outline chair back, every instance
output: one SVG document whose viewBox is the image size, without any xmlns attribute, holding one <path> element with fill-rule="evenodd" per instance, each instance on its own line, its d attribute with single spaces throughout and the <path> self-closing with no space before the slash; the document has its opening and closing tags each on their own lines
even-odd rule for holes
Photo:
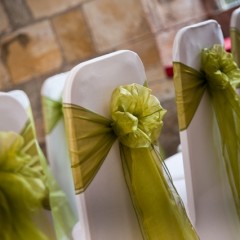
<svg viewBox="0 0 240 240">
<path fill-rule="evenodd" d="M 84 192 L 76 195 L 80 222 L 75 230 L 78 235 L 84 236 L 86 240 L 96 239 L 115 240 L 123 240 L 142 239 L 141 233 L 128 190 L 123 174 L 118 143 L 115 142 L 93 180 Z M 145 71 L 142 63 L 139 57 L 134 52 L 122 50 L 102 56 L 80 64 L 75 67 L 71 70 L 66 83 L 63 96 L 63 104 L 68 103 L 83 107 L 103 116 L 110 119 L 110 105 L 111 95 L 114 89 L 120 85 L 135 83 L 143 85 L 146 79 Z"/>
<path fill-rule="evenodd" d="M 2 92 L 0 92 L 0 103 L 1 101 L 0 108 L 1 117 L 0 126 L 0 131 L 9 131 L 20 132 L 24 126 L 28 119 L 27 110 L 30 106 L 29 100 L 28 99 L 24 92 L 23 92 L 19 90 L 15 90 L 8 93 Z"/>
<path fill-rule="evenodd" d="M 240 66 L 240 8 L 237 8 L 232 12 L 230 24 L 230 29 L 231 47 L 231 51 L 234 57 L 234 58 L 238 65 L 239 68 Z"/>
<path fill-rule="evenodd" d="M 62 97 L 64 86 L 69 72 L 65 72 L 51 77 L 45 80 L 41 90 L 43 113 L 44 117 L 46 150 L 49 163 L 51 169 L 53 174 L 59 185 L 67 197 L 71 207 L 77 218 L 77 208 L 75 199 L 74 194 L 74 189 L 70 160 L 68 152 L 64 122 L 62 111 Z M 46 121 L 52 121 L 54 120 L 50 117 L 55 111 L 59 111 L 59 109 L 55 109 L 56 105 L 61 110 L 61 114 L 58 115 L 58 119 L 55 119 L 55 124 L 48 131 L 47 127 L 50 123 Z"/>
<path fill-rule="evenodd" d="M 213 128 L 213 112 L 208 92 L 206 90 L 203 95 L 191 122 L 186 129 L 180 131 L 180 135 L 182 150 L 185 176 L 187 196 L 187 206 L 190 217 L 199 235 L 201 240 L 212 240 L 238 239 L 240 232 L 239 220 L 234 205 L 234 201 L 230 189 L 226 173 L 224 170 L 223 163 L 219 161 L 212 134 Z M 209 20 L 183 28 L 176 35 L 173 47 L 173 61 L 182 63 L 194 69 L 199 71 L 201 62 L 200 53 L 203 48 L 210 48 L 215 44 L 219 44 L 223 45 L 224 40 L 220 26 L 215 20 Z M 180 74 L 179 85 L 184 84 Z M 180 118 L 183 116 L 177 116 Z"/>
<path fill-rule="evenodd" d="M 13 132 L 21 134 L 29 120 L 32 121 L 31 116 L 31 109 L 30 102 L 27 96 L 23 91 L 19 90 L 15 90 L 8 92 L 0 92 L 0 114 L 1 118 L 0 123 L 0 131 L 7 132 Z M 52 239 L 56 239 L 56 238 L 51 211 L 43 209 L 41 209 L 37 215 L 32 218 L 34 222 L 43 233 L 47 236 Z M 18 237 L 22 233 L 18 233 Z M 2 232 L 5 229 L 1 229 Z"/>
</svg>

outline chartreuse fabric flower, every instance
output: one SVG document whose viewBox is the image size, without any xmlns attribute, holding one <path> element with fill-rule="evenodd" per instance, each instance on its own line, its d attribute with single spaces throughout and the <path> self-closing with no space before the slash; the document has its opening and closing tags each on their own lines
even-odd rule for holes
<svg viewBox="0 0 240 240">
<path fill-rule="evenodd" d="M 54 239 L 70 239 L 71 230 L 76 221 L 71 211 L 65 196 L 58 186 L 47 165 L 46 160 L 41 151 L 36 140 L 35 131 L 32 122 L 32 116 L 29 111 L 29 120 L 20 134 L 13 132 L 0 132 L 0 224 L 1 228 L 0 235 L 0 240 L 11 240 L 16 239 L 20 240 L 33 239 L 37 240 Z M 43 209 L 50 209 L 54 220 L 55 231 L 52 227 L 47 216 L 41 213 Z M 40 228 L 37 222 L 42 222 Z"/>
<path fill-rule="evenodd" d="M 239 163 L 240 157 L 239 153 L 240 145 L 240 99 L 235 90 L 240 86 L 240 70 L 235 63 L 231 54 L 226 52 L 221 45 L 215 45 L 209 49 L 203 49 L 201 55 L 201 70 L 197 71 L 181 63 L 175 62 L 174 65 L 174 81 L 176 93 L 176 101 L 178 109 L 179 124 L 180 130 L 186 129 L 190 123 L 202 98 L 204 92 L 207 90 L 209 94 L 214 111 L 217 123 L 217 129 L 213 136 L 218 136 L 220 132 L 220 141 L 221 145 L 218 147 L 224 158 L 225 165 L 238 213 L 240 218 L 240 167 Z"/>
<path fill-rule="evenodd" d="M 22 150 L 24 146 L 24 139 L 21 135 L 11 132 L 0 132 L 0 224 L 1 228 L 0 235 L 0 239 L 7 240 L 18 239 L 22 240 L 29 239 L 48 239 L 37 227 L 33 220 L 34 214 L 37 214 L 43 207 L 44 201 L 47 197 L 48 192 L 43 180 L 42 171 L 37 158 L 33 158 Z"/>
<path fill-rule="evenodd" d="M 137 84 L 130 84 L 132 85 L 120 86 L 113 91 L 111 103 L 111 110 L 112 120 L 108 119 L 80 106 L 68 104 L 63 104 L 65 121 L 68 137 L 76 195 L 86 190 L 106 157 L 113 143 L 118 139 L 125 178 L 139 222 L 144 239 L 153 240 L 188 240 L 199 239 L 187 216 L 179 196 L 173 186 L 172 181 L 166 168 L 161 158 L 156 144 L 163 124 L 162 119 L 166 111 L 161 106 L 157 98 L 152 95 L 150 89 Z"/>
<path fill-rule="evenodd" d="M 139 85 L 126 85 L 128 86 L 118 88 L 114 91 L 112 95 L 111 108 L 111 113 L 113 122 L 112 126 L 119 140 L 122 144 L 127 146 L 131 148 L 141 148 L 148 147 L 158 139 L 161 129 L 163 124 L 162 119 L 166 111 L 162 109 L 157 98 L 151 94 L 151 90 L 149 88 L 145 88 Z"/>
</svg>

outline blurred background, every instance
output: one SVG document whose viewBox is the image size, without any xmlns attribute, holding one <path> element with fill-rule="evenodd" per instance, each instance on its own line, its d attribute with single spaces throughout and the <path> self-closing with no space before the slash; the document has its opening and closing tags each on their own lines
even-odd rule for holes
<svg viewBox="0 0 240 240">
<path fill-rule="evenodd" d="M 45 149 L 40 93 L 41 87 L 45 79 L 56 74 L 67 71 L 80 62 L 121 49 L 128 49 L 137 52 L 144 64 L 150 88 L 168 111 L 164 121 L 165 125 L 160 140 L 167 156 L 171 155 L 176 152 L 179 143 L 178 126 L 172 76 L 172 45 L 176 32 L 182 27 L 208 19 L 214 19 L 218 21 L 222 28 L 225 38 L 229 37 L 230 18 L 232 11 L 240 5 L 240 0 L 0 0 L 0 91 L 6 91 L 17 89 L 25 90 L 30 99 L 36 124 L 37 134 L 42 148 Z"/>
</svg>

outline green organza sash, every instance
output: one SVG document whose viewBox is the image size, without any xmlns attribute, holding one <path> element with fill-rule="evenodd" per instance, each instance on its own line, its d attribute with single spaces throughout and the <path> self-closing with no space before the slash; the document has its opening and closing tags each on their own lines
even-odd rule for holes
<svg viewBox="0 0 240 240">
<path fill-rule="evenodd" d="M 45 96 L 42 96 L 41 100 L 42 104 L 43 115 L 44 121 L 44 129 L 46 134 L 49 134 L 54 128 L 58 122 L 63 116 L 62 105 L 62 100 L 60 99 L 57 101 Z M 143 85 L 147 87 L 147 81 L 145 81 Z M 163 153 L 163 150 L 162 151 Z"/>
<path fill-rule="evenodd" d="M 62 101 L 56 101 L 45 96 L 42 96 L 42 103 L 43 115 L 44 121 L 45 133 L 48 134 L 50 133 L 61 118 L 63 116 L 62 109 Z"/>
<path fill-rule="evenodd" d="M 134 208 L 137 215 L 144 239 L 155 240 L 163 239 L 166 240 L 183 240 L 199 239 L 188 219 L 180 198 L 173 186 L 172 181 L 166 168 L 159 154 L 158 149 L 154 144 L 157 140 L 163 124 L 162 118 L 165 113 L 156 98 L 150 94 L 150 89 L 133 83 L 132 85 L 120 86 L 113 92 L 111 106 L 112 120 L 108 119 L 80 106 L 68 104 L 63 104 L 65 122 L 68 138 L 73 176 L 76 190 L 76 194 L 83 192 L 91 182 L 99 169 L 116 139 L 119 139 L 119 144 L 123 169 L 127 185 L 129 189 Z"/>
<path fill-rule="evenodd" d="M 46 201 L 48 192 L 43 179 L 42 170 L 38 160 L 36 157 L 31 158 L 31 156 L 27 153 L 28 151 L 32 152 L 34 148 L 32 148 L 31 144 L 24 149 L 24 136 L 22 136 L 12 132 L 0 132 L 0 212 L 0 224 L 1 228 L 0 235 L 0 239 L 6 240 L 15 239 L 25 240 L 26 239 L 37 239 L 41 240 L 50 239 L 50 236 L 54 238 L 54 235 L 46 236 L 37 226 L 34 221 L 34 215 L 38 216 L 39 209 L 41 209 Z M 49 222 L 45 218 L 44 221 Z"/>
<path fill-rule="evenodd" d="M 32 122 L 32 117 L 30 112 L 30 119 L 20 134 L 12 132 L 0 132 L 0 219 L 0 224 L 1 228 L 0 235 L 0 239 L 6 240 L 11 239 L 25 240 L 30 239 L 42 240 L 49 239 L 55 239 L 55 233 L 58 239 L 70 239 L 71 232 L 72 228 L 76 221 L 73 216 L 67 202 L 64 194 L 60 190 L 50 172 L 47 165 L 46 160 L 42 153 L 36 140 L 35 131 Z M 51 212 L 54 220 L 55 231 L 52 229 L 48 217 L 41 212 L 43 208 L 47 209 L 51 208 Z"/>
<path fill-rule="evenodd" d="M 63 116 L 62 105 L 62 101 L 56 101 L 45 96 L 42 96 L 42 107 L 44 122 L 44 126 L 45 134 L 49 134 L 54 128 L 58 122 Z M 159 144 L 160 152 L 162 159 L 165 159 L 165 152 L 162 146 L 160 145 Z M 147 87 L 147 81 L 145 81 L 144 84 L 145 87 Z"/>
<path fill-rule="evenodd" d="M 240 72 L 230 53 L 225 52 L 222 46 L 218 45 L 214 45 L 212 49 L 203 49 L 201 56 L 201 71 L 199 72 L 181 63 L 175 62 L 174 65 L 174 80 L 176 95 L 176 100 L 178 111 L 179 126 L 181 131 L 188 127 L 197 109 L 205 90 L 207 90 L 209 94 L 217 122 L 217 130 L 220 134 L 221 149 L 221 153 L 224 158 L 225 165 L 235 202 L 237 211 L 240 217 L 240 168 L 239 163 L 240 157 L 239 153 L 240 145 L 240 99 L 235 90 L 240 83 Z M 214 133 L 216 137 L 218 134 Z"/>
<path fill-rule="evenodd" d="M 231 51 L 233 55 L 235 61 L 238 65 L 240 68 L 240 32 L 239 30 L 235 28 L 231 28 L 230 30 L 231 44 Z"/>
</svg>

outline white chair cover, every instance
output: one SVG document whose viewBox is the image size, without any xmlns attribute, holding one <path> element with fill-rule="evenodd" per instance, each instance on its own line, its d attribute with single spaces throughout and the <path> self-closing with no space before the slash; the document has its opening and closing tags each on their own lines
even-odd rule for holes
<svg viewBox="0 0 240 240">
<path fill-rule="evenodd" d="M 29 100 L 26 94 L 22 91 L 18 90 L 7 92 L 0 92 L 0 126 L 0 130 L 5 132 L 12 131 L 17 133 L 21 133 L 25 125 L 29 119 L 28 111 L 31 109 Z M 41 214 L 48 216 L 44 220 L 48 219 L 48 223 L 44 222 L 44 223 L 37 219 L 36 220 L 40 228 L 44 226 L 42 230 L 47 235 L 52 237 L 52 239 L 55 239 L 55 232 L 51 212 L 47 210 L 42 210 Z M 48 225 L 48 229 L 44 228 Z"/>
<path fill-rule="evenodd" d="M 230 28 L 231 46 L 231 51 L 233 55 L 235 61 L 237 62 L 239 68 L 240 66 L 240 8 L 237 8 L 232 12 L 230 24 Z M 239 93 L 239 88 L 238 91 Z"/>
<path fill-rule="evenodd" d="M 123 240 L 142 239 L 140 228 L 132 204 L 123 173 L 118 145 L 116 141 L 101 167 L 91 183 L 84 192 L 76 196 L 79 218 L 80 222 L 76 226 L 73 235 L 80 239 L 93 240 L 97 239 L 112 240 Z M 71 70 L 65 86 L 63 97 L 63 103 L 69 103 L 84 107 L 105 117 L 110 118 L 110 99 L 113 90 L 120 85 L 135 83 L 143 85 L 146 79 L 145 71 L 142 63 L 139 57 L 134 53 L 130 51 L 119 51 L 80 64 Z"/>
<path fill-rule="evenodd" d="M 74 194 L 74 188 L 69 156 L 68 152 L 64 122 L 63 115 L 54 127 L 51 132 L 45 135 L 47 156 L 49 161 L 50 167 L 52 170 L 54 176 L 61 188 L 63 190 L 67 197 L 71 207 L 77 218 L 77 208 L 75 199 Z M 68 75 L 68 71 L 64 73 L 58 74 L 47 79 L 45 81 L 42 87 L 41 92 L 42 97 L 46 97 L 51 100 L 56 101 L 62 103 L 62 95 L 64 87 Z"/>
<path fill-rule="evenodd" d="M 187 206 L 190 217 L 196 228 L 201 240 L 224 240 L 228 239 L 234 240 L 239 239 L 240 233 L 240 226 L 238 217 L 234 208 L 234 204 L 227 178 L 226 173 L 220 173 L 221 164 L 218 160 L 214 146 L 212 135 L 212 126 L 213 114 L 208 94 L 205 92 L 194 116 L 190 124 L 187 129 L 180 132 L 180 136 L 181 142 L 185 175 L 187 196 Z M 200 70 L 200 53 L 202 49 L 212 47 L 214 43 L 223 45 L 223 37 L 221 29 L 216 21 L 210 20 L 197 24 L 182 28 L 176 35 L 173 47 L 173 61 L 182 63 L 197 70 Z"/>
<path fill-rule="evenodd" d="M 238 8 L 233 11 L 231 16 L 230 27 L 238 29 L 240 32 L 240 8 Z"/>
</svg>

